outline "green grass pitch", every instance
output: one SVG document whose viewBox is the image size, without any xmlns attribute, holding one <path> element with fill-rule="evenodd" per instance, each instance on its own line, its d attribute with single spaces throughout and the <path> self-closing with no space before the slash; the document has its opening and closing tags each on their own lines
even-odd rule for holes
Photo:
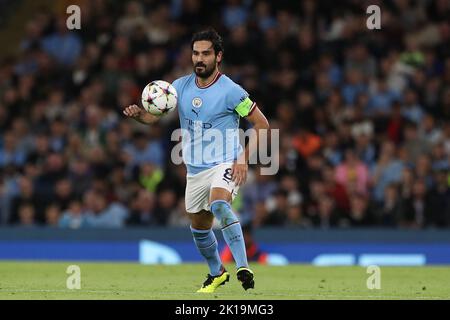
<svg viewBox="0 0 450 320">
<path fill-rule="evenodd" d="M 255 275 L 255 290 L 244 291 L 237 280 L 234 265 L 226 265 L 231 274 L 231 280 L 212 294 L 200 294 L 194 293 L 202 284 L 208 271 L 206 264 L 185 264 L 173 266 L 153 266 L 125 263 L 45 262 L 9 262 L 0 262 L 0 299 L 93 299 L 97 300 L 108 299 L 159 299 L 174 300 L 207 299 L 223 300 L 230 299 L 244 300 L 249 299 L 297 299 L 450 299 L 450 287 L 448 281 L 450 274 L 450 267 L 381 267 L 381 289 L 368 290 L 366 282 L 370 275 L 364 267 L 316 267 L 307 265 L 271 266 L 252 265 Z M 81 289 L 68 290 L 65 284 L 69 276 L 66 272 L 68 265 L 78 265 L 81 270 Z"/>
</svg>

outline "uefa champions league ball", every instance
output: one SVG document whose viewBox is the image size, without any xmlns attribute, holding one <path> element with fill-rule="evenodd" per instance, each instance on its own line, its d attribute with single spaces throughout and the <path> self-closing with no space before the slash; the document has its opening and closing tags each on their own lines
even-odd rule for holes
<svg viewBox="0 0 450 320">
<path fill-rule="evenodd" d="M 145 110 L 150 113 L 157 116 L 161 116 L 168 113 L 172 111 L 176 108 L 177 104 L 177 93 L 175 88 L 169 83 L 165 81 L 161 80 L 157 80 L 150 83 L 145 87 L 142 93 L 142 104 Z"/>
</svg>

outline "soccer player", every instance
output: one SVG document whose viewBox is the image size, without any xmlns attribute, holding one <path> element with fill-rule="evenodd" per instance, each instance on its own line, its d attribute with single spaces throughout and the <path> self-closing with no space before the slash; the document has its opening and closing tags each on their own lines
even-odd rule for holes
<svg viewBox="0 0 450 320">
<path fill-rule="evenodd" d="M 239 187 L 246 182 L 249 158 L 257 150 L 259 130 L 269 129 L 268 121 L 244 89 L 218 70 L 224 54 L 222 38 L 215 30 L 209 29 L 193 35 L 191 43 L 192 51 L 193 73 L 175 80 L 173 84 L 178 94 L 178 109 L 181 127 L 187 134 L 183 134 L 182 141 L 183 160 L 187 167 L 187 181 L 185 197 L 186 210 L 191 220 L 191 231 L 197 248 L 208 264 L 210 272 L 202 286 L 197 292 L 213 293 L 219 286 L 229 281 L 230 275 L 225 269 L 219 255 L 217 241 L 212 229 L 215 216 L 220 222 L 223 235 L 236 263 L 237 271 L 237 279 L 241 282 L 244 289 L 254 288 L 254 275 L 248 264 L 244 239 L 240 223 L 230 204 L 236 195 Z M 152 124 L 160 118 L 148 113 L 135 104 L 124 109 L 124 114 L 146 124 Z M 239 142 L 239 120 L 242 116 L 253 125 L 253 137 L 244 149 Z M 195 150 L 204 150 L 211 142 L 211 138 L 204 138 L 211 130 L 215 130 L 222 134 L 223 140 L 214 142 L 222 147 L 220 152 L 212 152 L 208 155 Z"/>
</svg>

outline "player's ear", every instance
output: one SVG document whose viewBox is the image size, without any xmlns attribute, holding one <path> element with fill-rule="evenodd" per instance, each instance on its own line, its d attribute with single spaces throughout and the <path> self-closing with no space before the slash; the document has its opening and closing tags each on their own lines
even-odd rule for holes
<svg viewBox="0 0 450 320">
<path fill-rule="evenodd" d="M 220 64 L 222 61 L 223 56 L 223 52 L 221 51 L 219 51 L 216 58 L 218 64 Z"/>
</svg>

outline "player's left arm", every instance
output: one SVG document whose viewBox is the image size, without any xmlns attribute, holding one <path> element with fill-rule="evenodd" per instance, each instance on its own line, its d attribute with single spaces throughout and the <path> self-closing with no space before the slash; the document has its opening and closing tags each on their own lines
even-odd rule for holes
<svg viewBox="0 0 450 320">
<path fill-rule="evenodd" d="M 245 148 L 245 150 L 240 156 L 234 163 L 232 169 L 232 179 L 236 184 L 238 186 L 244 184 L 247 178 L 248 166 L 248 161 L 257 150 L 259 144 L 260 134 L 261 130 L 270 130 L 269 123 L 267 119 L 255 103 L 250 110 L 249 107 L 249 113 L 245 117 L 246 120 L 250 122 L 253 126 L 251 133 L 249 137 L 249 142 Z M 270 135 L 263 135 L 267 137 Z"/>
</svg>

